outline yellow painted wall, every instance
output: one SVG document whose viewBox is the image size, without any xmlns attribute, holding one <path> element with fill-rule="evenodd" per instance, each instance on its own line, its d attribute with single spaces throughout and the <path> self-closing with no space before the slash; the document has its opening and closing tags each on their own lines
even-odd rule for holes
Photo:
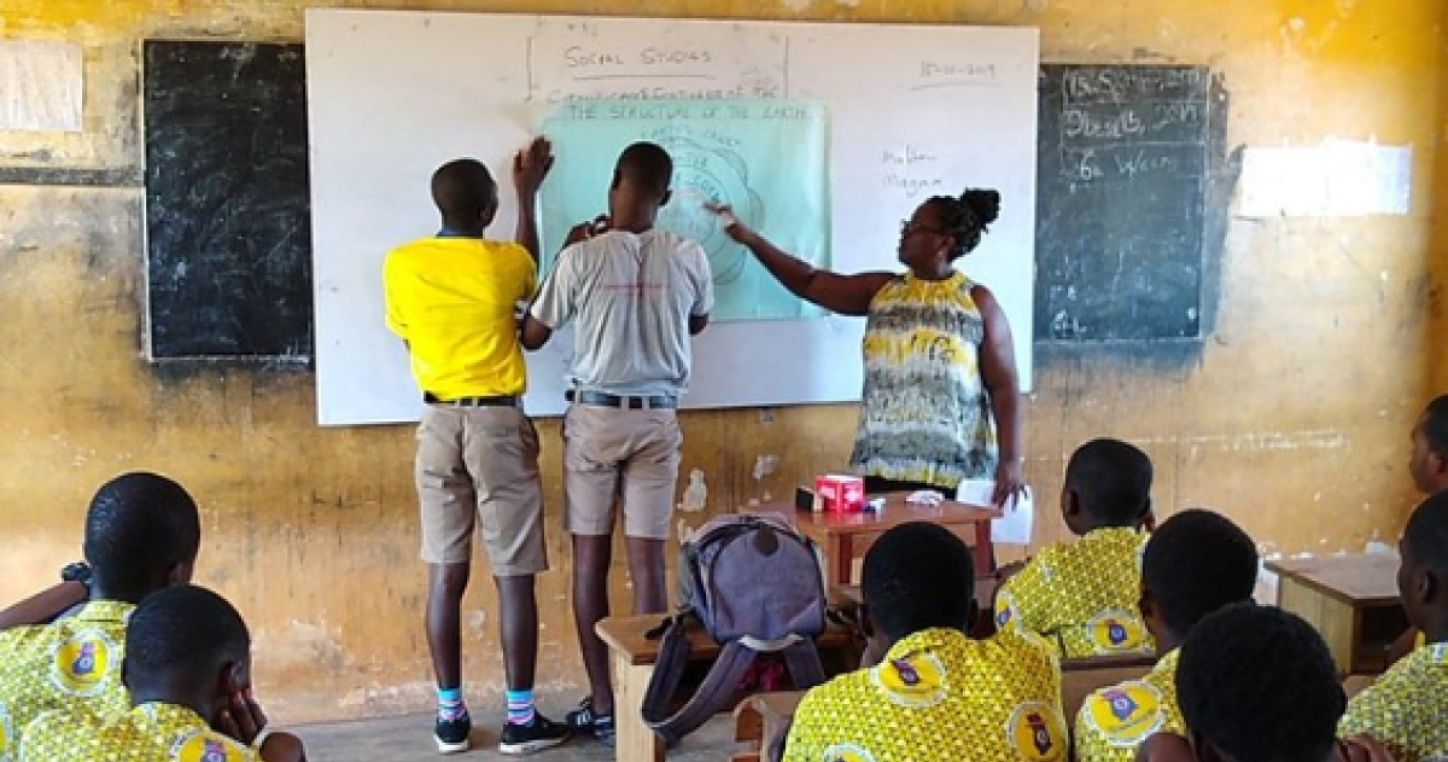
<svg viewBox="0 0 1448 762">
<path fill-rule="evenodd" d="M 1198 360 L 1184 367 L 1153 361 L 1154 353 L 1038 352 L 1038 388 L 1028 402 L 1030 473 L 1047 509 L 1036 535 L 1040 543 L 1063 536 L 1052 506 L 1064 457 L 1089 436 L 1115 435 L 1143 443 L 1158 464 L 1158 506 L 1212 505 L 1238 518 L 1270 551 L 1330 553 L 1396 534 L 1411 495 L 1404 471 L 1406 433 L 1431 380 L 1448 386 L 1442 308 L 1433 324 L 1424 305 L 1431 238 L 1441 283 L 1448 231 L 1430 229 L 1434 184 L 1448 188 L 1448 163 L 1434 161 L 1444 101 L 1441 3 L 1431 0 L 1119 0 L 816 1 L 665 0 L 633 4 L 558 0 L 386 4 L 484 10 L 1038 25 L 1046 60 L 1209 64 L 1231 92 L 1230 144 L 1314 144 L 1329 136 L 1414 146 L 1416 179 L 1410 216 L 1348 219 L 1232 220 L 1227 234 L 1217 327 Z M 127 468 L 158 468 L 184 481 L 203 504 L 205 533 L 200 579 L 236 600 L 255 630 L 261 692 L 283 721 L 426 709 L 432 695 L 420 617 L 425 574 L 417 560 L 408 427 L 320 430 L 314 425 L 313 382 L 308 374 L 216 370 L 190 374 L 160 373 L 140 360 L 141 211 L 140 190 L 0 186 L 0 538 L 0 600 L 11 600 L 51 580 L 58 565 L 77 556 L 85 502 L 97 483 Z M 86 134 L 0 134 L 0 161 L 7 164 L 120 169 L 140 163 L 136 102 L 138 41 L 146 37 L 300 40 L 304 3 L 292 0 L 8 0 L 0 17 L 0 35 L 82 41 L 86 54 Z M 854 424 L 851 406 L 687 413 L 685 468 L 706 472 L 710 513 L 759 497 L 786 495 L 794 482 L 845 461 Z M 560 531 L 557 426 L 544 424 L 553 571 L 539 585 L 545 613 L 540 687 L 550 705 L 572 700 L 581 683 L 565 595 L 568 554 Z M 490 586 L 477 583 L 468 604 L 467 682 L 481 695 L 500 687 Z M 626 593 L 622 566 L 615 570 L 616 594 Z"/>
</svg>

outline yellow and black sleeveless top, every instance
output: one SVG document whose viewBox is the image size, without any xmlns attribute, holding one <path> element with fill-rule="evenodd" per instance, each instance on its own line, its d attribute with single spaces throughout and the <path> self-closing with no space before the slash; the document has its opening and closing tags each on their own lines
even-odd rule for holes
<svg viewBox="0 0 1448 762">
<path fill-rule="evenodd" d="M 997 436 L 988 393 L 980 376 L 979 357 L 985 334 L 983 317 L 970 292 L 975 284 L 961 272 L 941 281 L 920 280 L 910 273 L 896 278 L 879 291 L 871 302 L 863 344 L 864 382 L 860 422 L 851 462 L 857 473 L 895 480 L 925 482 L 953 490 L 963 479 L 994 479 L 998 458 Z"/>
</svg>

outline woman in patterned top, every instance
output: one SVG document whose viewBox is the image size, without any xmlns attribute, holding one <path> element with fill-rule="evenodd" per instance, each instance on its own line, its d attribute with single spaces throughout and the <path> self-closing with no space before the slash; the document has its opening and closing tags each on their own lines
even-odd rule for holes
<svg viewBox="0 0 1448 762">
<path fill-rule="evenodd" d="M 770 273 L 795 295 L 834 312 L 868 317 L 863 347 L 865 374 L 860 421 L 851 466 L 866 477 L 867 492 L 925 489 L 954 490 L 963 479 L 993 479 L 996 484 L 993 500 L 998 505 L 1024 489 L 1020 398 L 1010 330 L 1005 314 L 991 292 L 956 269 L 956 260 L 976 248 L 987 225 L 999 216 L 999 195 L 996 191 L 968 189 L 958 198 L 937 195 L 922 203 L 902 226 L 898 251 L 899 260 L 910 269 L 903 275 L 880 271 L 846 275 L 818 269 L 786 253 L 736 219 L 727 206 L 710 207 L 722 216 L 727 234 L 749 248 Z"/>
</svg>

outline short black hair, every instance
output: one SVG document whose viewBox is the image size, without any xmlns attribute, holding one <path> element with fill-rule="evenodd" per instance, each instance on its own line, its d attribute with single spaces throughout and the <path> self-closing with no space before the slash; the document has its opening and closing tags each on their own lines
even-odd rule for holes
<svg viewBox="0 0 1448 762">
<path fill-rule="evenodd" d="M 1448 393 L 1437 397 L 1428 403 L 1424 412 L 1422 431 L 1429 448 L 1433 452 L 1448 459 Z"/>
<path fill-rule="evenodd" d="M 665 149 L 655 143 L 642 141 L 629 145 L 619 156 L 614 173 L 611 187 L 617 188 L 626 176 L 639 187 L 646 189 L 661 197 L 669 190 L 672 181 L 673 167 L 672 159 Z"/>
<path fill-rule="evenodd" d="M 230 603 L 216 593 L 198 586 L 182 585 L 161 590 L 146 597 L 132 614 L 127 624 L 125 661 L 127 681 L 132 685 L 160 685 L 175 679 L 213 679 L 216 669 L 227 663 L 245 663 L 249 657 L 250 635 L 241 615 Z"/>
<path fill-rule="evenodd" d="M 1441 574 L 1448 575 L 1448 492 L 1441 492 L 1427 498 L 1414 510 L 1407 523 L 1403 537 L 1415 563 Z"/>
<path fill-rule="evenodd" d="M 1221 751 L 1242 762 L 1321 762 L 1334 746 L 1337 724 L 1346 707 L 1346 698 L 1339 683 L 1335 663 L 1321 636 L 1305 620 L 1278 608 L 1240 602 L 1202 619 L 1182 646 L 1176 673 L 1179 706 L 1187 726 Z"/>
<path fill-rule="evenodd" d="M 497 203 L 497 185 L 486 166 L 474 159 L 464 158 L 448 162 L 435 171 L 431 179 L 431 193 L 435 203 L 445 220 L 464 222 L 479 220 L 487 209 Z"/>
<path fill-rule="evenodd" d="M 1179 638 L 1185 637 L 1201 619 L 1225 606 L 1251 599 L 1258 573 L 1259 557 L 1252 539 L 1228 518 L 1208 510 L 1192 509 L 1173 515 L 1153 532 L 1145 548 L 1142 564 L 1143 587 L 1150 593 L 1153 605 L 1158 608 L 1168 629 Z"/>
<path fill-rule="evenodd" d="M 942 233 L 954 237 L 956 245 L 950 256 L 951 261 L 975 249 L 989 225 L 999 217 L 1000 195 L 996 190 L 967 188 L 960 197 L 934 196 L 928 202 L 937 207 L 941 215 Z"/>
<path fill-rule="evenodd" d="M 1144 520 L 1150 509 L 1150 493 L 1154 476 L 1153 466 L 1147 454 L 1135 446 L 1116 439 L 1099 438 L 1081 445 L 1072 455 L 1066 468 L 1065 481 L 1068 488 L 1074 488 L 1080 497 L 1083 510 L 1088 517 L 1108 526 L 1136 526 Z"/>
<path fill-rule="evenodd" d="M 92 566 L 96 586 L 109 595 L 138 600 L 157 586 L 157 580 L 177 564 L 195 561 L 201 536 L 197 504 L 182 486 L 170 478 L 149 472 L 131 472 L 115 478 L 101 486 L 92 499 L 86 519 L 84 546 L 85 556 Z"/>
<path fill-rule="evenodd" d="M 970 550 L 959 538 L 940 525 L 928 522 L 906 522 L 886 531 L 871 547 L 865 557 L 862 574 L 862 593 L 871 620 L 888 638 L 897 639 L 928 628 L 966 628 L 973 596 L 973 569 Z"/>
</svg>

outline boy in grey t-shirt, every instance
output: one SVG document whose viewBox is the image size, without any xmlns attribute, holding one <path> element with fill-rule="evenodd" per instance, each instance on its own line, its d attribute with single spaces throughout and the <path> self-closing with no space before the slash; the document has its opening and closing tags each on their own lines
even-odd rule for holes
<svg viewBox="0 0 1448 762">
<path fill-rule="evenodd" d="M 636 142 L 620 155 L 609 192 L 610 216 L 576 226 L 524 322 L 521 342 L 529 350 L 539 349 L 564 323 L 575 322 L 576 340 L 568 368 L 570 406 L 564 419 L 566 519 L 574 550 L 573 602 L 580 644 L 592 692 L 569 717 L 569 723 L 611 744 L 615 733 L 607 648 L 594 632 L 594 625 L 608 614 L 607 586 L 615 496 L 621 493 L 636 615 L 666 610 L 664 543 L 668 536 L 682 442 L 675 411 L 688 382 L 691 363 L 690 337 L 705 329 L 714 298 L 708 258 L 699 244 L 653 227 L 659 211 L 668 201 L 673 162 L 661 146 Z"/>
</svg>

